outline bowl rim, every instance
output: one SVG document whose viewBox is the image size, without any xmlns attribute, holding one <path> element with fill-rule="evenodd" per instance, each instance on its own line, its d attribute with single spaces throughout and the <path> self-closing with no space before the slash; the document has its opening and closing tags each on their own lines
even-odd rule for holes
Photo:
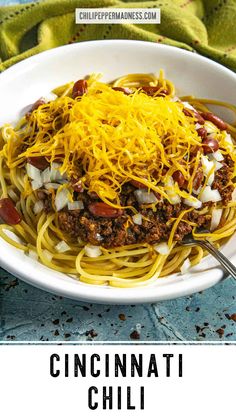
<svg viewBox="0 0 236 419">
<path fill-rule="evenodd" d="M 222 69 L 235 77 L 235 72 L 227 67 L 215 61 L 209 57 L 204 56 L 199 54 L 195 50 L 191 51 L 186 49 L 170 45 L 149 41 L 137 40 L 121 39 L 117 39 L 91 40 L 84 41 L 60 46 L 43 51 L 31 56 L 24 59 L 14 64 L 10 67 L 0 73 L 1 78 L 5 76 L 5 74 L 9 75 L 12 71 L 14 73 L 16 68 L 25 67 L 25 65 L 32 63 L 35 61 L 37 62 L 40 57 L 45 57 L 48 55 L 53 55 L 68 49 L 75 49 L 92 44 L 108 44 L 106 45 L 117 43 L 124 44 L 129 45 L 127 44 L 147 45 L 156 48 L 174 50 L 179 53 L 183 55 L 189 56 L 191 55 L 194 60 L 196 59 L 206 63 L 211 63 L 215 68 Z"/>
<path fill-rule="evenodd" d="M 73 299 L 90 302 L 115 304 L 128 304 L 133 303 L 137 304 L 154 302 L 177 298 L 195 293 L 211 287 L 221 280 L 225 276 L 221 267 L 217 266 L 193 275 L 190 273 L 191 279 L 187 281 L 177 281 L 172 288 L 169 284 L 158 284 L 161 286 L 146 286 L 134 288 L 121 288 L 107 287 L 85 284 L 79 287 L 77 281 L 69 282 L 65 280 L 56 282 L 50 280 L 50 272 L 56 272 L 40 264 L 44 272 L 45 276 L 38 274 L 36 269 L 29 268 L 30 264 L 24 268 L 12 264 L 8 256 L 11 252 L 12 245 L 6 245 L 0 253 L 0 260 L 2 268 L 26 282 L 36 287 L 46 291 Z M 13 77 L 16 71 L 25 70 L 33 64 L 58 54 L 58 53 L 63 55 L 64 51 L 87 48 L 91 45 L 111 45 L 118 44 L 123 45 L 142 46 L 146 45 L 150 48 L 164 50 L 175 51 L 196 61 L 205 63 L 214 67 L 217 71 L 222 70 L 236 80 L 236 76 L 234 72 L 209 58 L 200 55 L 194 52 L 177 47 L 153 42 L 139 40 L 113 39 L 107 40 L 92 40 L 61 46 L 38 53 L 19 62 L 7 69 L 0 74 L 0 89 L 3 82 L 7 79 Z M 159 282 L 163 281 L 160 278 Z"/>
</svg>

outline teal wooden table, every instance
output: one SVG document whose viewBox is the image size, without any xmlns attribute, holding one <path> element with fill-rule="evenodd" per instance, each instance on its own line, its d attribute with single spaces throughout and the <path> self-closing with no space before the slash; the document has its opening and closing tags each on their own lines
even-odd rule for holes
<svg viewBox="0 0 236 419">
<path fill-rule="evenodd" d="M 236 281 L 231 278 L 226 279 L 214 287 L 201 293 L 179 299 L 153 304 L 121 306 L 112 306 L 81 303 L 50 294 L 28 285 L 0 269 L 0 341 L 84 341 L 88 340 L 105 341 L 132 341 L 136 340 L 151 341 L 181 341 L 185 340 L 202 341 L 216 340 L 223 341 L 236 341 Z"/>
<path fill-rule="evenodd" d="M 134 306 L 111 306 L 80 303 L 50 294 L 36 289 L 23 283 L 4 271 L 0 269 L 0 341 L 7 341 L 83 341 L 87 340 L 108 341 L 129 341 L 133 340 L 156 341 L 181 341 L 185 340 L 200 341 L 216 340 L 223 341 L 231 341 L 236 340 L 236 282 L 231 278 L 226 279 L 213 288 L 195 295 L 170 301 L 154 304 Z M 0 0 L 0 4 L 26 3 L 27 0 L 14 1 L 10 0 Z"/>
</svg>

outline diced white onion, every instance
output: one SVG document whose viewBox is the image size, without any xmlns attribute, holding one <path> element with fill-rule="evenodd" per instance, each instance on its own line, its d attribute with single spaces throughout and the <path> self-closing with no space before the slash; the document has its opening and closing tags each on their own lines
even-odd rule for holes
<svg viewBox="0 0 236 419">
<path fill-rule="evenodd" d="M 183 276 L 188 270 L 189 270 L 191 266 L 191 263 L 188 257 L 183 263 L 180 269 Z"/>
<path fill-rule="evenodd" d="M 219 162 L 224 160 L 224 156 L 222 154 L 218 149 L 216 152 L 212 153 L 213 158 L 217 161 Z"/>
<path fill-rule="evenodd" d="M 169 197 L 170 203 L 174 205 L 178 204 L 182 201 L 181 200 L 180 196 L 176 194 L 170 195 L 168 193 Z"/>
<path fill-rule="evenodd" d="M 52 189 L 57 190 L 61 185 L 57 183 L 56 183 L 48 182 L 50 183 L 47 183 L 46 182 L 45 187 L 47 190 Z"/>
<path fill-rule="evenodd" d="M 174 205 L 179 203 L 181 202 L 181 198 L 180 197 L 174 190 L 174 181 L 172 177 L 170 176 L 167 180 L 165 186 L 167 187 L 166 192 L 169 198 L 170 203 Z"/>
<path fill-rule="evenodd" d="M 68 196 L 68 191 L 67 189 L 63 189 L 59 191 L 58 190 L 55 198 L 55 202 L 56 210 L 59 211 L 65 207 L 66 206 L 67 206 L 69 201 Z"/>
<path fill-rule="evenodd" d="M 90 245 L 86 245 L 84 248 L 84 249 L 86 256 L 93 258 L 95 258 L 103 254 L 102 253 L 102 252 L 99 246 Z"/>
<path fill-rule="evenodd" d="M 27 163 L 26 166 L 26 170 L 27 174 L 31 179 L 39 181 L 39 178 L 41 181 L 41 174 L 39 169 L 29 163 Z"/>
<path fill-rule="evenodd" d="M 42 253 L 43 253 L 43 255 L 47 260 L 48 262 L 52 262 L 51 261 L 53 257 L 52 253 L 50 252 L 46 249 L 44 249 Z"/>
<path fill-rule="evenodd" d="M 34 206 L 33 210 L 36 215 L 38 214 L 43 210 L 44 206 L 43 201 L 40 200 L 36 202 Z"/>
<path fill-rule="evenodd" d="M 191 195 L 190 196 L 188 200 L 188 198 L 184 199 L 184 204 L 190 207 L 192 207 L 196 209 L 198 209 L 202 207 L 202 202 L 196 198 Z"/>
<path fill-rule="evenodd" d="M 170 98 L 170 101 L 173 102 L 179 102 L 180 101 L 179 97 L 175 96 L 172 98 Z"/>
<path fill-rule="evenodd" d="M 61 166 L 60 164 L 56 163 L 52 163 L 51 168 L 50 180 L 53 182 L 55 181 L 59 181 L 65 179 L 64 174 L 61 174 L 59 170 Z"/>
<path fill-rule="evenodd" d="M 198 123 L 195 124 L 195 129 L 197 130 L 203 127 L 202 126 L 202 125 Z"/>
<path fill-rule="evenodd" d="M 68 179 L 60 179 L 56 181 L 60 183 L 58 184 L 68 184 Z"/>
<path fill-rule="evenodd" d="M 36 260 L 38 260 L 38 256 L 36 252 L 30 249 L 28 253 L 28 255 L 31 259 Z"/>
<path fill-rule="evenodd" d="M 153 192 L 147 192 L 146 190 L 142 189 L 136 189 L 134 193 L 137 199 L 140 204 L 147 204 L 156 203 L 157 201 L 157 199 Z"/>
<path fill-rule="evenodd" d="M 56 170 L 60 168 L 62 166 L 60 164 L 56 162 L 52 162 L 51 164 L 51 168 L 52 170 Z"/>
<path fill-rule="evenodd" d="M 210 187 L 214 181 L 214 171 L 211 170 L 215 170 L 215 164 L 213 161 L 209 161 L 209 160 L 207 156 L 203 156 L 202 155 L 201 160 L 204 176 L 209 178 L 208 179 L 207 183 Z M 209 177 L 209 174 L 211 172 L 212 172 L 210 175 Z"/>
<path fill-rule="evenodd" d="M 236 202 L 236 188 L 235 188 L 232 194 L 232 202 Z"/>
<path fill-rule="evenodd" d="M 183 104 L 185 108 L 192 110 L 195 110 L 194 107 L 187 102 L 182 102 L 182 104 Z"/>
<path fill-rule="evenodd" d="M 192 190 L 194 194 L 199 195 L 200 191 L 201 193 L 202 186 L 199 186 L 199 188 L 197 190 L 193 188 Z"/>
<path fill-rule="evenodd" d="M 80 201 L 69 202 L 68 205 L 68 210 L 73 211 L 73 210 L 77 210 L 84 209 L 84 206 L 83 201 L 80 200 Z"/>
<path fill-rule="evenodd" d="M 70 248 L 65 241 L 60 241 L 55 247 L 56 251 L 59 253 L 63 253 L 70 250 Z"/>
<path fill-rule="evenodd" d="M 138 213 L 132 216 L 132 218 L 134 223 L 138 225 L 142 225 L 142 214 Z"/>
<path fill-rule="evenodd" d="M 63 183 L 68 180 L 66 173 L 61 174 L 59 170 L 61 166 L 59 163 L 54 163 L 56 162 L 52 163 L 51 168 L 49 167 L 45 169 L 42 173 L 42 182 L 45 184 L 57 182 L 59 182 Z"/>
<path fill-rule="evenodd" d="M 218 202 L 222 200 L 221 196 L 218 190 L 212 190 L 210 186 L 206 186 L 202 192 L 199 198 L 200 199 L 202 203 L 209 202 Z"/>
<path fill-rule="evenodd" d="M 165 242 L 161 242 L 163 243 L 160 243 L 156 245 L 154 245 L 154 248 L 156 252 L 162 255 L 168 255 L 170 253 L 170 249 L 167 243 Z"/>
<path fill-rule="evenodd" d="M 51 180 L 51 170 L 49 167 L 45 169 L 42 173 L 42 182 L 45 184 L 50 182 Z"/>
<path fill-rule="evenodd" d="M 59 170 L 60 169 L 62 165 L 61 164 L 56 162 L 52 162 L 51 165 L 51 169 L 54 170 Z"/>
<path fill-rule="evenodd" d="M 232 138 L 230 134 L 228 132 L 225 137 L 225 141 L 228 145 L 232 146 L 233 144 Z"/>
<path fill-rule="evenodd" d="M 206 121 L 204 125 L 205 130 L 206 128 L 207 134 L 212 134 L 211 137 L 214 138 L 214 134 L 217 132 L 217 128 L 214 124 L 209 121 Z"/>
<path fill-rule="evenodd" d="M 32 189 L 35 190 L 40 189 L 43 185 L 41 178 L 38 180 L 33 180 L 31 183 Z"/>
<path fill-rule="evenodd" d="M 219 152 L 219 153 L 218 155 L 218 150 L 217 152 L 209 154 L 208 155 L 209 160 L 210 160 L 214 163 L 215 167 L 214 170 L 215 172 L 223 167 L 223 164 L 219 162 L 224 160 L 224 159 L 223 155 Z"/>
<path fill-rule="evenodd" d="M 43 98 L 45 101 L 46 102 L 54 101 L 58 96 L 52 92 L 47 92 L 49 93 L 45 93 L 47 94 L 43 96 Z"/>
<path fill-rule="evenodd" d="M 212 214 L 211 224 L 210 227 L 210 231 L 214 231 L 218 226 L 220 222 L 223 210 L 224 209 L 213 209 Z"/>
<path fill-rule="evenodd" d="M 222 165 L 220 162 L 216 161 L 215 164 L 215 171 L 217 171 L 223 167 L 223 163 Z"/>
</svg>

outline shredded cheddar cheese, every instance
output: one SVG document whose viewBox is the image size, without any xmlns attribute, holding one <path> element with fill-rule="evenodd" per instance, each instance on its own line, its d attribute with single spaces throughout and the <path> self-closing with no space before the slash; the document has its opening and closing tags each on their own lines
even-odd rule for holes
<svg viewBox="0 0 236 419">
<path fill-rule="evenodd" d="M 30 115 L 30 124 L 17 135 L 15 149 L 12 143 L 6 144 L 4 153 L 8 161 L 9 169 L 14 167 L 29 157 L 44 156 L 51 162 L 55 160 L 61 162 L 61 172 L 66 174 L 70 177 L 80 178 L 85 189 L 96 192 L 103 201 L 115 207 L 120 207 L 119 194 L 123 184 L 133 179 L 141 182 L 146 187 L 158 193 L 164 198 L 169 199 L 165 186 L 167 180 L 175 170 L 180 170 L 190 183 L 192 176 L 190 172 L 189 157 L 189 150 L 191 146 L 200 145 L 201 141 L 195 129 L 195 118 L 186 117 L 183 112 L 183 103 L 172 101 L 171 96 L 161 97 L 150 97 L 139 89 L 134 90 L 133 94 L 125 96 L 122 92 L 114 91 L 110 86 L 94 80 L 89 86 L 88 93 L 80 98 L 73 99 L 68 96 L 63 96 L 41 106 Z M 173 187 L 174 192 L 183 198 L 187 198 L 189 194 L 179 188 L 176 182 Z M 25 151 L 18 153 L 23 142 L 29 146 Z M 167 170 L 163 171 L 164 165 Z"/>
</svg>

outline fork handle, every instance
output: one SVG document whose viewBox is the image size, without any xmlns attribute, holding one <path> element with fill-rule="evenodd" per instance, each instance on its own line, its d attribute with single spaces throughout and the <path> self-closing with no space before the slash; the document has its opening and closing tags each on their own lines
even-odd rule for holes
<svg viewBox="0 0 236 419">
<path fill-rule="evenodd" d="M 198 242 L 198 246 L 199 245 L 207 250 L 208 250 L 208 252 L 216 258 L 229 274 L 235 279 L 236 279 L 236 266 L 231 263 L 228 258 L 225 257 L 219 250 L 215 248 L 215 246 L 208 241 L 206 240 L 199 240 Z"/>
</svg>

